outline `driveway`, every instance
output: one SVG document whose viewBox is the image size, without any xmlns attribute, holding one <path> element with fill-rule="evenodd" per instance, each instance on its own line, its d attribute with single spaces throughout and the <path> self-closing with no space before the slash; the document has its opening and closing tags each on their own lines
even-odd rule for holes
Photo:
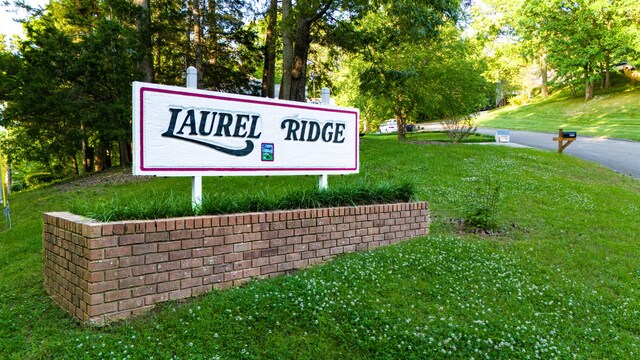
<svg viewBox="0 0 640 360">
<path fill-rule="evenodd" d="M 598 137 L 593 137 L 581 136 L 578 131 L 577 140 L 567 147 L 563 153 L 598 163 L 619 173 L 629 175 L 640 180 L 640 142 L 621 140 L 616 140 Z M 553 151 L 557 151 L 557 143 L 551 139 L 557 136 L 557 132 L 553 133 L 543 133 L 513 130 L 509 130 L 510 134 L 510 141 L 516 144 Z M 493 135 L 497 129 L 482 128 L 478 128 L 478 133 Z"/>
</svg>

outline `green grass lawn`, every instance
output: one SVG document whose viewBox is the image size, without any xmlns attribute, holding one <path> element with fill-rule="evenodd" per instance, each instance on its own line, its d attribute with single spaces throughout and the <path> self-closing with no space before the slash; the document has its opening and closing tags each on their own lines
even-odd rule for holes
<svg viewBox="0 0 640 360">
<path fill-rule="evenodd" d="M 417 184 L 420 199 L 430 201 L 432 213 L 431 235 L 366 253 L 343 255 L 331 262 L 288 276 L 255 282 L 227 291 L 215 291 L 192 301 L 168 303 L 139 318 L 96 329 L 84 327 L 56 307 L 43 290 L 41 212 L 68 210 L 77 202 L 95 202 L 115 196 L 171 193 L 190 196 L 190 178 L 158 178 L 150 181 L 120 185 L 103 184 L 64 193 L 49 187 L 12 196 L 13 231 L 0 233 L 0 358 L 131 359 L 231 359 L 440 358 L 638 358 L 640 354 L 640 220 L 640 182 L 573 157 L 537 150 L 490 146 L 399 143 L 390 137 L 364 137 L 361 144 L 361 174 L 329 177 L 330 186 L 363 181 L 368 182 L 410 180 Z M 488 237 L 459 233 L 456 221 L 464 212 L 478 185 L 489 181 L 500 186 L 497 220 L 502 234 Z M 204 178 L 204 191 L 220 194 L 261 191 L 270 194 L 316 186 L 318 177 Z"/>
<path fill-rule="evenodd" d="M 571 98 L 566 91 L 555 93 L 545 100 L 538 98 L 533 99 L 531 103 L 521 106 L 508 106 L 482 114 L 478 119 L 480 126 L 484 127 L 534 131 L 554 133 L 559 129 L 577 131 L 579 135 L 599 136 L 640 141 L 640 85 L 623 85 L 604 90 L 598 90 L 594 99 L 586 101 L 582 98 Z"/>
</svg>

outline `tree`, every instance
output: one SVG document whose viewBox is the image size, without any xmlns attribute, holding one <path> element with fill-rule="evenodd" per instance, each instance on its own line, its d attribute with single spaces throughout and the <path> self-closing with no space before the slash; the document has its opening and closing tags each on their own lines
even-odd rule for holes
<svg viewBox="0 0 640 360">
<path fill-rule="evenodd" d="M 485 106 L 487 99 L 487 85 L 482 75 L 483 69 L 481 62 L 477 62 L 467 41 L 461 38 L 459 30 L 451 23 L 442 27 L 438 37 L 418 43 L 405 43 L 396 48 L 392 48 L 368 57 L 376 59 L 375 64 L 362 55 L 351 55 L 348 60 L 343 61 L 344 67 L 341 71 L 340 90 L 341 99 L 349 98 L 355 105 L 360 106 L 363 118 L 383 120 L 393 116 L 398 124 L 398 139 L 404 139 L 404 128 L 408 121 L 450 119 L 463 117 Z M 375 22 L 383 19 L 370 19 Z"/>
</svg>

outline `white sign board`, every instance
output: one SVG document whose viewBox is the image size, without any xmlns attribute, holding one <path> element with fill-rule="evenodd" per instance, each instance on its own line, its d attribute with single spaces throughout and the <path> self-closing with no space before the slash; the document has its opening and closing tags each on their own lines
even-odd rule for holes
<svg viewBox="0 0 640 360">
<path fill-rule="evenodd" d="M 359 169 L 359 109 L 286 101 L 138 82 L 133 82 L 133 142 L 134 154 L 133 175 L 188 176 L 215 175 L 308 175 L 357 173 Z"/>
</svg>

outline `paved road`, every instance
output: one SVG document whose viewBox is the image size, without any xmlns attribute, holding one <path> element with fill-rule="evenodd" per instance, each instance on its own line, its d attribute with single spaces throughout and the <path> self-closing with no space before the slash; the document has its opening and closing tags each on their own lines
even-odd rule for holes
<svg viewBox="0 0 640 360">
<path fill-rule="evenodd" d="M 615 171 L 624 174 L 640 179 L 640 142 L 617 140 L 595 137 L 591 137 L 581 136 L 579 132 L 576 140 L 564 150 L 564 153 L 598 163 Z M 557 133 L 542 133 L 523 131 L 510 130 L 510 139 L 512 143 L 548 150 L 557 151 L 557 142 L 553 141 L 553 137 L 557 136 Z M 480 128 L 477 132 L 493 135 L 496 129 Z"/>
</svg>

